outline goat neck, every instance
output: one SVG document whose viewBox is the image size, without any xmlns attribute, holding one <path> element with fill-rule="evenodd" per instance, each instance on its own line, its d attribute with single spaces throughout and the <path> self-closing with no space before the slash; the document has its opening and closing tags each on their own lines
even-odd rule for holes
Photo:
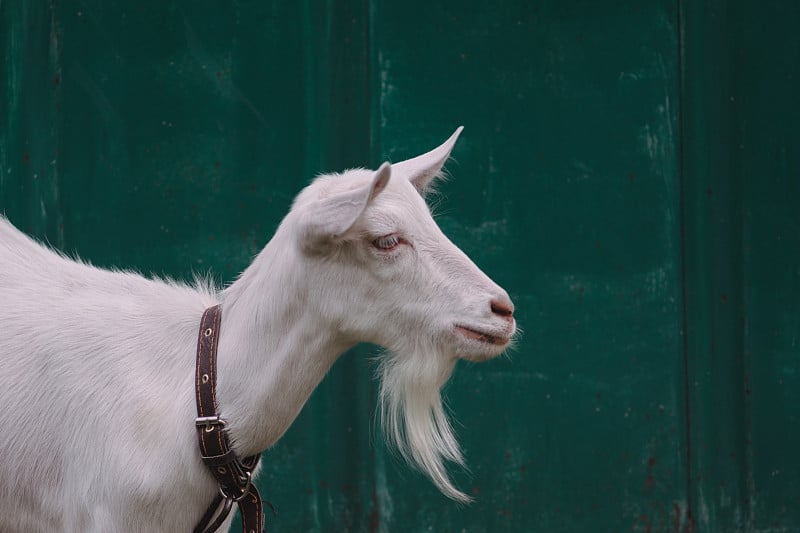
<svg viewBox="0 0 800 533">
<path fill-rule="evenodd" d="M 313 390 L 320 382 L 340 354 L 355 343 L 340 337 L 318 312 L 319 305 L 310 304 L 308 281 L 304 279 L 301 261 L 296 260 L 299 253 L 284 223 L 273 238 L 235 283 L 222 292 L 223 315 L 218 358 L 218 398 L 220 414 L 227 422 L 234 448 L 240 455 L 250 455 L 267 449 L 282 436 L 297 416 Z"/>
</svg>

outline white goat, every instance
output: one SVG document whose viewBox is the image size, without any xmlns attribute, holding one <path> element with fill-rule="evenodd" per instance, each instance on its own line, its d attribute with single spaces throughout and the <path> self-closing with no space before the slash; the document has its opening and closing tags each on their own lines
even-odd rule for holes
<svg viewBox="0 0 800 533">
<path fill-rule="evenodd" d="M 219 344 L 217 400 L 237 454 L 244 457 L 267 449 L 282 436 L 340 353 L 363 341 L 385 346 L 380 393 L 385 434 L 407 460 L 421 468 L 446 495 L 461 502 L 469 499 L 450 482 L 445 462 L 462 463 L 460 450 L 442 406 L 440 391 L 459 358 L 478 362 L 501 354 L 516 331 L 512 304 L 506 292 L 489 279 L 438 229 L 422 196 L 439 173 L 461 131 L 460 127 L 443 145 L 422 156 L 373 171 L 361 169 L 319 177 L 301 192 L 270 242 L 234 283 L 222 291 L 141 277 L 137 273 L 102 270 L 68 258 L 34 242 L 0 217 L 0 510 L 1 532 L 180 532 L 192 530 L 218 490 L 216 483 L 199 458 L 195 428 L 194 364 L 199 320 L 205 308 L 220 303 L 224 309 Z"/>
</svg>

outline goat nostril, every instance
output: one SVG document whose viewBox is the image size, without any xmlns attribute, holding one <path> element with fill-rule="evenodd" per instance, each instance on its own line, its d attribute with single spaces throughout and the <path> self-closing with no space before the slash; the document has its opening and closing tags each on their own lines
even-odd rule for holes
<svg viewBox="0 0 800 533">
<path fill-rule="evenodd" d="M 491 309 L 493 313 L 501 316 L 511 318 L 513 315 L 514 310 L 513 305 L 510 301 L 505 301 L 497 299 L 491 300 Z"/>
</svg>

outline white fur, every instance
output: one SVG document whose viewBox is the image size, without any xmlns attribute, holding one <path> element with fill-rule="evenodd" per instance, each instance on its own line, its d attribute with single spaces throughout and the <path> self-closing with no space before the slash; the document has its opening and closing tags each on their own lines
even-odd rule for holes
<svg viewBox="0 0 800 533">
<path fill-rule="evenodd" d="M 238 454 L 247 455 L 266 450 L 282 436 L 340 353 L 362 340 L 384 346 L 381 398 L 386 434 L 404 457 L 421 468 L 446 495 L 465 502 L 468 498 L 449 482 L 445 461 L 462 462 L 460 450 L 441 405 L 440 391 L 458 359 L 482 360 L 498 355 L 515 331 L 509 297 L 440 232 L 420 194 L 440 172 L 460 129 L 444 145 L 420 157 L 374 171 L 360 170 L 319 177 L 300 194 L 273 238 L 235 283 L 223 290 L 144 278 L 136 273 L 103 270 L 70 259 L 37 244 L 0 217 L 0 509 L 0 532 L 175 532 L 191 530 L 213 498 L 217 487 L 199 457 L 194 426 L 194 371 L 197 330 L 203 309 L 220 302 L 223 310 L 218 362 L 218 403 Z M 375 248 L 374 239 L 391 234 L 401 236 L 401 244 L 389 251 Z M 462 326 L 496 337 L 493 343 L 455 327 Z M 492 310 L 492 300 L 510 312 Z"/>
</svg>

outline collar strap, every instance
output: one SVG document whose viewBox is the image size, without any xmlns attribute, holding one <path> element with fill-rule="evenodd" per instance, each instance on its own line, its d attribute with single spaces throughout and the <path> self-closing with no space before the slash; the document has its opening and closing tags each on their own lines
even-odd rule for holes
<svg viewBox="0 0 800 533">
<path fill-rule="evenodd" d="M 210 533 L 217 530 L 230 512 L 235 501 L 241 513 L 243 530 L 247 533 L 265 533 L 265 525 L 262 500 L 256 487 L 251 482 L 251 475 L 260 458 L 260 453 L 240 460 L 231 448 L 224 421 L 217 412 L 216 393 L 216 358 L 221 320 L 221 305 L 216 305 L 205 310 L 201 321 L 198 339 L 195 382 L 197 414 L 195 423 L 199 442 L 201 458 L 219 484 L 219 492 L 196 527 L 193 533 Z"/>
</svg>

